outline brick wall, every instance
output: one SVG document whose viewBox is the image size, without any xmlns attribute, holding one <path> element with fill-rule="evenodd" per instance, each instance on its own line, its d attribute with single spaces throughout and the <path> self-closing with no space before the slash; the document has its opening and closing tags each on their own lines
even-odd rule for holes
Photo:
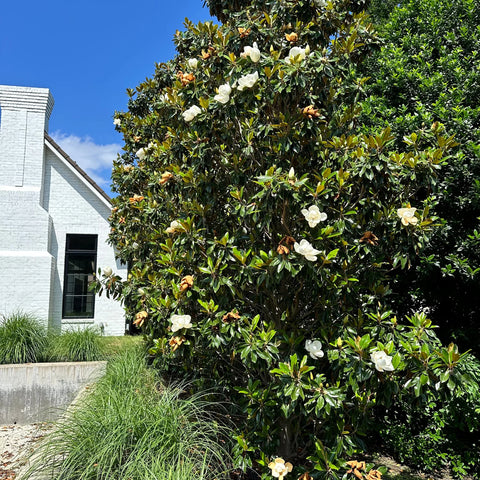
<svg viewBox="0 0 480 480">
<path fill-rule="evenodd" d="M 96 298 L 94 319 L 62 320 L 63 283 L 66 234 L 98 234 L 97 267 L 109 266 L 122 276 L 126 276 L 126 267 L 116 263 L 113 248 L 106 243 L 109 230 L 108 217 L 110 213 L 110 205 L 72 165 L 44 138 L 53 104 L 53 99 L 48 89 L 4 86 L 0 86 L 0 314 L 6 314 L 20 310 L 33 313 L 54 326 L 64 328 L 76 328 L 93 324 L 101 325 L 106 335 L 123 335 L 125 328 L 123 309 L 119 303 L 104 297 Z"/>
<path fill-rule="evenodd" d="M 46 148 L 44 204 L 53 220 L 52 243 L 52 254 L 57 260 L 57 270 L 54 280 L 54 284 L 52 321 L 56 325 L 62 324 L 62 328 L 73 328 L 94 323 L 103 326 L 106 335 L 123 335 L 125 330 L 123 309 L 119 302 L 108 299 L 104 296 L 97 297 L 95 301 L 95 315 L 94 319 L 74 320 L 62 320 L 62 300 L 66 234 L 98 234 L 97 259 L 97 269 L 109 266 L 122 276 L 126 277 L 126 267 L 116 264 L 114 250 L 107 242 L 110 227 L 108 221 L 110 206 L 105 199 L 101 198 L 88 183 L 53 150 Z"/>
</svg>

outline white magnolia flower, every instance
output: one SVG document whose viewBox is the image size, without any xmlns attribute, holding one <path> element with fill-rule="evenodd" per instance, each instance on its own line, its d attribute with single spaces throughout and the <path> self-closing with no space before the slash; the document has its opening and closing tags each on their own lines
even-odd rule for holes
<svg viewBox="0 0 480 480">
<path fill-rule="evenodd" d="M 306 240 L 302 239 L 300 243 L 295 242 L 294 244 L 294 248 L 296 252 L 304 256 L 307 260 L 312 261 L 316 261 L 317 259 L 317 255 L 321 252 L 315 249 L 314 249 L 312 245 Z"/>
<path fill-rule="evenodd" d="M 313 228 L 319 223 L 326 220 L 327 218 L 327 214 L 323 212 L 320 212 L 318 207 L 315 205 L 311 205 L 308 210 L 306 209 L 302 209 L 301 212 L 305 217 L 310 227 Z"/>
<path fill-rule="evenodd" d="M 253 46 L 245 46 L 244 48 L 244 52 L 240 55 L 243 57 L 249 57 L 253 61 L 251 62 L 257 63 L 260 59 L 261 53 L 256 42 L 255 43 L 254 41 Z"/>
<path fill-rule="evenodd" d="M 194 105 L 181 114 L 184 117 L 185 121 L 189 122 L 193 120 L 197 115 L 201 113 L 201 108 L 195 105 Z"/>
<path fill-rule="evenodd" d="M 144 294 L 145 296 L 145 290 L 142 288 L 138 288 L 137 291 L 138 294 L 143 296 Z"/>
<path fill-rule="evenodd" d="M 146 156 L 147 155 L 146 150 L 145 148 L 141 148 L 136 152 L 136 156 L 142 161 Z"/>
<path fill-rule="evenodd" d="M 401 223 L 405 226 L 409 225 L 410 224 L 415 225 L 418 223 L 418 219 L 415 216 L 415 214 L 416 208 L 411 207 L 409 208 L 401 208 L 397 210 L 397 214 L 401 219 Z"/>
<path fill-rule="evenodd" d="M 112 275 L 113 272 L 111 267 L 105 267 L 103 270 L 103 274 L 108 277 Z"/>
<path fill-rule="evenodd" d="M 221 85 L 218 89 L 218 94 L 213 99 L 223 104 L 227 104 L 230 99 L 230 94 L 232 90 L 229 84 L 227 83 L 223 85 Z"/>
<path fill-rule="evenodd" d="M 277 458 L 272 462 L 270 462 L 268 466 L 272 471 L 272 476 L 278 478 L 279 480 L 283 480 L 284 476 L 293 470 L 293 465 L 289 462 L 285 462 L 284 458 Z"/>
<path fill-rule="evenodd" d="M 288 55 L 285 59 L 285 62 L 289 64 L 293 64 L 301 61 L 305 59 L 306 55 L 308 55 L 310 51 L 309 47 L 303 48 L 297 46 L 291 48 Z"/>
<path fill-rule="evenodd" d="M 189 315 L 175 315 L 175 314 L 171 316 L 170 321 L 172 322 L 172 326 L 171 328 L 172 332 L 175 332 L 184 328 L 190 328 L 193 326 L 191 322 L 191 316 Z"/>
<path fill-rule="evenodd" d="M 392 357 L 388 355 L 383 351 L 376 351 L 371 354 L 371 358 L 375 365 L 376 370 L 380 372 L 389 371 L 393 371 L 394 369 L 392 362 Z"/>
<path fill-rule="evenodd" d="M 190 69 L 196 69 L 198 65 L 198 59 L 196 58 L 192 58 L 188 60 L 187 63 Z"/>
<path fill-rule="evenodd" d="M 238 80 L 238 84 L 237 89 L 241 91 L 245 88 L 252 88 L 258 80 L 259 76 L 258 77 L 258 72 L 254 72 L 254 73 L 243 76 Z"/>
<path fill-rule="evenodd" d="M 167 233 L 175 233 L 181 226 L 181 224 L 177 221 L 175 220 L 171 222 L 169 227 L 164 231 Z"/>
<path fill-rule="evenodd" d="M 294 180 L 295 178 L 295 174 L 294 167 L 291 167 L 289 171 L 288 176 L 289 180 Z"/>
<path fill-rule="evenodd" d="M 322 345 L 320 341 L 316 340 L 312 341 L 313 340 L 306 340 L 305 347 L 311 358 L 316 359 L 322 358 L 324 356 L 324 352 L 322 350 Z"/>
<path fill-rule="evenodd" d="M 115 118 L 113 122 L 114 125 L 116 126 L 120 126 L 121 124 L 121 119 L 117 118 Z"/>
</svg>

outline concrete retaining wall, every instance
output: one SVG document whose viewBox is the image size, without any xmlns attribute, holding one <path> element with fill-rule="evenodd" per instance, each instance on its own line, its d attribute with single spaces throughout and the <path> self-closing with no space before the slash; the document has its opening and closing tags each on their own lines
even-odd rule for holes
<svg viewBox="0 0 480 480">
<path fill-rule="evenodd" d="M 69 362 L 67 363 L 43 363 L 12 365 L 0 365 L 0 424 L 25 424 L 53 420 L 59 417 L 87 384 L 96 380 L 104 374 L 107 362 Z"/>
</svg>

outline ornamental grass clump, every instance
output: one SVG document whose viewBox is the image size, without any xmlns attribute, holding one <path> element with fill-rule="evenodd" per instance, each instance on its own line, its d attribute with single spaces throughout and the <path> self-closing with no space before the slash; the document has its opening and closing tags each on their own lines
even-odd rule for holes
<svg viewBox="0 0 480 480">
<path fill-rule="evenodd" d="M 54 337 L 50 343 L 49 354 L 50 361 L 72 362 L 89 361 L 94 361 L 102 359 L 103 355 L 101 341 L 101 333 L 98 328 L 91 327 L 83 329 L 66 331 Z"/>
<path fill-rule="evenodd" d="M 124 351 L 107 365 L 106 375 L 81 398 L 58 423 L 34 454 L 30 468 L 23 478 L 37 478 L 39 471 L 51 480 L 111 480 L 183 480 L 189 478 L 209 480 L 225 478 L 229 455 L 225 443 L 226 427 L 219 424 L 218 417 L 211 412 L 220 410 L 206 400 L 207 396 L 199 394 L 189 396 L 182 385 L 168 387 L 158 382 L 155 372 L 146 366 L 144 356 L 140 348 Z"/>
<path fill-rule="evenodd" d="M 358 128 L 359 104 L 366 79 L 355 77 L 356 67 L 378 42 L 360 2 L 209 0 L 207 5 L 224 24 L 186 22 L 186 29 L 174 36 L 178 54 L 170 62 L 158 65 L 153 77 L 129 92 L 129 111 L 114 114 L 126 145 L 113 170 L 114 207 L 111 217 L 111 241 L 130 269 L 126 282 L 118 276 L 97 285 L 97 290 L 124 301 L 132 318 L 142 314 L 142 329 L 165 375 L 193 377 L 196 386 L 221 388 L 237 408 L 235 466 L 269 475 L 268 466 L 278 458 L 292 466 L 292 478 L 313 470 L 333 478 L 349 456 L 364 449 L 363 437 L 370 431 L 373 406 L 390 404 L 400 398 L 421 398 L 425 391 L 455 389 L 463 382 L 456 368 L 463 358 L 454 345 L 443 347 L 423 311 L 400 321 L 392 310 L 391 288 L 407 270 L 438 228 L 434 194 L 439 173 L 456 142 L 431 130 L 420 148 L 416 142 L 392 148 L 394 138 L 389 127 L 364 136 Z M 187 71 L 192 58 L 196 58 L 195 82 L 183 83 L 177 74 Z M 168 183 L 162 181 L 165 172 L 171 173 Z M 142 202 L 128 201 L 137 194 Z"/>
<path fill-rule="evenodd" d="M 38 318 L 33 315 L 22 312 L 18 312 L 5 316 L 0 316 L 0 364 L 16 364 L 43 361 L 45 358 L 48 341 L 47 330 L 45 326 Z"/>
</svg>

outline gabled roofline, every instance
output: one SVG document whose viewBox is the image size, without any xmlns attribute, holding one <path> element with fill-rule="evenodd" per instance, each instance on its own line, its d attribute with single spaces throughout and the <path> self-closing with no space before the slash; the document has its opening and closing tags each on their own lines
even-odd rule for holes
<svg viewBox="0 0 480 480">
<path fill-rule="evenodd" d="M 46 144 L 57 156 L 65 161 L 67 165 L 75 171 L 84 183 L 88 185 L 90 189 L 94 191 L 97 195 L 101 196 L 102 200 L 105 202 L 110 209 L 112 205 L 112 200 L 98 184 L 73 160 L 71 158 L 67 153 L 63 151 L 59 145 L 45 132 L 45 140 Z"/>
</svg>

